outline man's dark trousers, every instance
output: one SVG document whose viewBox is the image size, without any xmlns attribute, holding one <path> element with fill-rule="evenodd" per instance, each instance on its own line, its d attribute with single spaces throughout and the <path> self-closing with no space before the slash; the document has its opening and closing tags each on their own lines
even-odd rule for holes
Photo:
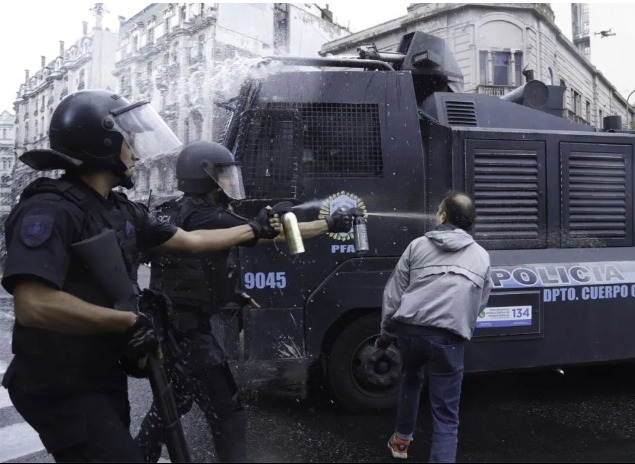
<svg viewBox="0 0 635 464">
<path fill-rule="evenodd" d="M 455 462 L 458 437 L 460 395 L 464 369 L 464 340 L 460 337 L 442 329 L 435 329 L 434 335 L 411 333 L 407 331 L 399 333 L 397 337 L 397 345 L 402 357 L 404 369 L 401 385 L 397 416 L 397 436 L 411 439 L 416 427 L 420 396 L 425 380 L 427 380 L 433 431 L 429 462 Z"/>
</svg>

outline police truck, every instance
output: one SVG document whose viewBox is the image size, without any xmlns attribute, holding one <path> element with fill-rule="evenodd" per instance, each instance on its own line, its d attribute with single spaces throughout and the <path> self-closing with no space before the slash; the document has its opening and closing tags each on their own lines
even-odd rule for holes
<svg viewBox="0 0 635 464">
<path fill-rule="evenodd" d="M 291 371 L 302 382 L 316 367 L 335 398 L 350 410 L 386 407 L 395 404 L 402 362 L 396 349 L 379 352 L 373 345 L 379 333 L 383 286 L 409 242 L 432 229 L 437 205 L 449 190 L 465 191 L 474 198 L 478 217 L 471 234 L 490 254 L 492 292 L 486 309 L 479 316 L 474 336 L 466 351 L 466 372 L 555 367 L 633 359 L 635 355 L 635 250 L 633 222 L 633 134 L 622 130 L 619 116 L 606 117 L 602 129 L 563 118 L 563 88 L 532 79 L 503 97 L 463 92 L 460 68 L 442 39 L 419 31 L 404 35 L 395 53 L 379 52 L 373 45 L 359 47 L 359 58 L 311 58 L 271 57 L 268 63 L 279 71 L 247 80 L 231 103 L 233 114 L 222 139 L 241 163 L 248 200 L 236 205 L 246 215 L 278 201 L 291 201 L 300 222 L 326 216 L 338 208 L 359 208 L 366 219 L 370 251 L 359 255 L 353 244 L 353 232 L 331 234 L 305 241 L 305 254 L 291 255 L 283 245 L 239 249 L 243 287 L 262 307 L 244 309 L 238 322 L 226 333 L 228 346 L 239 340 L 238 331 L 243 329 L 242 349 L 229 350 L 249 362 L 274 361 L 280 375 Z"/>
</svg>

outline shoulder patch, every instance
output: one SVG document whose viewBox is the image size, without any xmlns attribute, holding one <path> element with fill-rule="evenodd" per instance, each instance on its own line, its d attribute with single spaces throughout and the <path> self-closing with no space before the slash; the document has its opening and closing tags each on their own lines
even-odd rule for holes
<svg viewBox="0 0 635 464">
<path fill-rule="evenodd" d="M 52 234 L 55 219 L 52 215 L 44 213 L 45 214 L 29 214 L 23 218 L 20 228 L 20 237 L 25 246 L 31 248 L 35 248 L 40 246 L 46 242 Z"/>
<path fill-rule="evenodd" d="M 126 237 L 131 237 L 133 234 L 134 236 L 135 228 L 132 223 L 131 223 L 127 220 L 126 219 L 125 226 L 125 231 Z"/>
</svg>

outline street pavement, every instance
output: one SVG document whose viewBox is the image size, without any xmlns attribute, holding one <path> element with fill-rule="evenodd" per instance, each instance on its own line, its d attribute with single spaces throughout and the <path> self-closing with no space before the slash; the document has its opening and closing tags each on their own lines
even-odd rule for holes
<svg viewBox="0 0 635 464">
<path fill-rule="evenodd" d="M 458 457 L 458 462 L 634 462 L 635 453 L 635 364 L 621 364 L 611 366 L 569 368 L 563 376 L 552 370 L 472 375 L 466 377 L 463 389 Z M 243 387 L 248 421 L 249 457 L 255 462 L 394 462 L 385 446 L 393 428 L 394 410 L 350 415 L 342 410 L 316 385 L 307 398 L 301 398 L 263 387 Z M 5 389 L 0 388 L 0 462 L 54 462 L 45 451 L 37 434 L 14 409 Z M 215 458 L 208 428 L 200 411 L 195 407 L 182 421 L 193 459 L 197 462 L 212 462 Z M 13 312 L 10 298 L 0 290 L 0 377 L 11 359 L 10 344 Z M 131 379 L 130 386 L 132 433 L 136 432 L 150 403 L 151 393 L 146 380 Z M 410 462 L 426 461 L 430 445 L 428 408 L 422 400 L 419 425 L 410 452 Z M 165 448 L 162 461 L 169 460 Z"/>
</svg>

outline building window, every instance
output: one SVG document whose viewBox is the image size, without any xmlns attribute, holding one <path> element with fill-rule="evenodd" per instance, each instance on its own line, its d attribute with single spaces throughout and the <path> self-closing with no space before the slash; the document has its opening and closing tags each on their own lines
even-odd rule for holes
<svg viewBox="0 0 635 464">
<path fill-rule="evenodd" d="M 150 26 L 147 31 L 147 44 L 151 44 L 150 45 L 154 43 L 154 26 Z"/>
<path fill-rule="evenodd" d="M 135 52 L 138 50 L 138 36 L 133 36 L 132 41 L 132 51 Z"/>
<path fill-rule="evenodd" d="M 574 114 L 580 116 L 582 112 L 581 103 L 581 95 L 576 91 L 572 89 L 573 106 L 573 110 Z"/>
<path fill-rule="evenodd" d="M 585 118 L 588 124 L 589 122 L 590 124 L 591 116 L 591 104 L 587 99 L 586 103 L 586 107 Z"/>
<path fill-rule="evenodd" d="M 3 135 L 3 139 L 6 139 L 7 137 L 7 129 L 3 128 L 2 131 Z"/>
<path fill-rule="evenodd" d="M 488 75 L 487 69 L 488 67 L 488 51 L 479 51 L 479 61 L 480 81 L 481 85 L 487 85 L 488 81 L 487 79 Z"/>
<path fill-rule="evenodd" d="M 480 80 L 481 84 L 486 84 L 490 83 L 493 85 L 504 86 L 508 86 L 512 85 L 512 77 L 515 85 L 522 85 L 522 65 L 523 67 L 522 57 L 523 53 L 519 51 L 513 53 L 513 69 L 512 66 L 512 53 L 495 51 L 491 52 L 483 51 L 479 51 L 479 58 Z M 491 68 L 489 61 L 491 55 Z"/>
<path fill-rule="evenodd" d="M 146 73 L 147 71 L 147 77 L 150 78 L 152 77 L 153 69 L 153 65 L 152 61 L 149 61 L 147 64 L 147 68 Z"/>
<path fill-rule="evenodd" d="M 80 71 L 79 78 L 78 90 L 81 90 L 85 88 L 86 87 L 85 80 L 85 70 L 83 69 Z"/>
<path fill-rule="evenodd" d="M 509 53 L 501 52 L 492 52 L 492 56 L 493 76 L 492 81 L 494 85 L 509 85 L 509 71 L 510 57 Z"/>
<path fill-rule="evenodd" d="M 598 113 L 599 117 L 599 122 L 598 126 L 601 127 L 603 127 L 603 111 L 601 110 L 600 109 Z"/>
<path fill-rule="evenodd" d="M 198 36 L 198 54 L 197 56 L 198 60 L 202 60 L 204 55 L 205 38 L 206 37 L 202 34 Z"/>
<path fill-rule="evenodd" d="M 165 21 L 164 22 L 165 33 L 166 35 L 170 33 L 170 17 L 166 17 Z"/>
<path fill-rule="evenodd" d="M 165 53 L 163 59 L 163 63 L 166 67 L 169 63 L 169 53 Z"/>
<path fill-rule="evenodd" d="M 173 49 L 172 57 L 172 61 L 175 63 L 177 62 L 177 58 L 179 47 L 179 42 L 177 41 L 178 42 L 174 42 Z"/>
<path fill-rule="evenodd" d="M 549 81 L 550 85 L 554 85 L 554 77 L 552 68 L 549 67 L 548 69 L 549 75 Z"/>
</svg>

